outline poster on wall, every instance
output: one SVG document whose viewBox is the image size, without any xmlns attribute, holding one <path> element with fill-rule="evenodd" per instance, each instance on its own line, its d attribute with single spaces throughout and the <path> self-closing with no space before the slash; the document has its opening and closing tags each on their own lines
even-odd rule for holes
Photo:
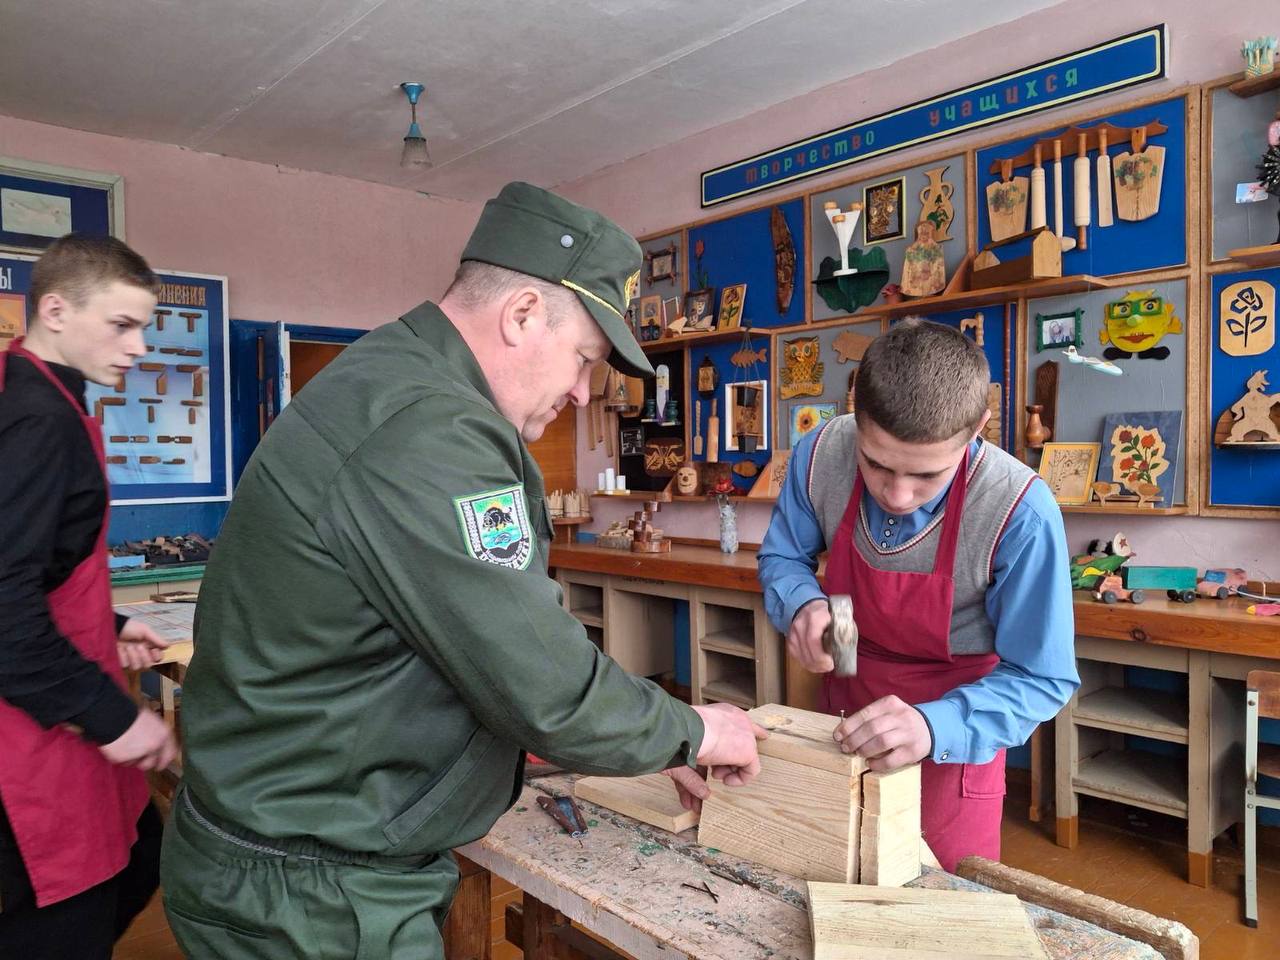
<svg viewBox="0 0 1280 960">
<path fill-rule="evenodd" d="M 62 167 L 0 156 L 0 250 L 39 253 L 57 238 L 72 231 L 96 235 L 111 235 L 124 239 L 123 179 L 119 175 Z"/>
<path fill-rule="evenodd" d="M 87 407 L 102 423 L 112 504 L 121 505 L 228 500 L 230 496 L 228 321 L 225 277 L 157 271 L 163 284 L 151 325 L 145 333 L 147 352 L 116 386 L 86 385 Z M 5 349 L 23 332 L 33 256 L 0 255 L 0 349 Z"/>
<path fill-rule="evenodd" d="M 230 499 L 228 324 L 225 277 L 158 271 L 163 284 L 151 325 L 146 332 L 147 353 L 115 388 L 90 384 L 86 392 L 89 408 L 102 421 L 113 505 L 221 500 Z"/>
</svg>

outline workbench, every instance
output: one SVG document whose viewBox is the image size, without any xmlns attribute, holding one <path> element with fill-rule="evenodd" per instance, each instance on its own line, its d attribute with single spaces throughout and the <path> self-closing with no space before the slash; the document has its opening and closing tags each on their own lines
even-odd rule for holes
<svg viewBox="0 0 1280 960">
<path fill-rule="evenodd" d="M 1243 764 L 1244 678 L 1250 669 L 1280 669 L 1280 618 L 1248 615 L 1246 600 L 1202 598 L 1188 605 L 1157 596 L 1140 605 L 1096 603 L 1087 592 L 1075 593 L 1076 649 L 1083 685 L 1059 715 L 1051 738 L 1039 729 L 1031 740 L 1031 819 L 1039 820 L 1051 785 L 1056 804 L 1058 843 L 1073 848 L 1078 838 L 1078 795 L 1089 794 L 1186 819 L 1188 827 L 1188 882 L 1206 887 L 1211 880 L 1213 839 L 1243 815 Z M 715 546 L 681 545 L 665 555 L 646 555 L 582 545 L 552 545 L 551 563 L 563 585 L 578 577 L 593 577 L 606 588 L 615 583 L 672 584 L 686 591 L 717 589 L 735 592 L 744 606 L 762 590 L 755 576 L 756 552 L 747 549 L 726 557 Z M 750 663 L 783 665 L 783 703 L 815 710 L 819 680 L 786 656 L 782 637 L 770 627 L 761 629 Z M 1170 671 L 1186 682 L 1186 694 L 1125 688 L 1125 666 Z M 1126 748 L 1126 738 L 1136 736 L 1186 746 L 1186 759 Z M 691 625 L 691 657 L 695 666 L 706 659 L 700 648 L 705 636 Z M 616 627 L 602 614 L 597 621 L 606 637 Z M 658 633 L 653 643 L 667 645 L 668 634 Z M 1055 746 L 1056 764 L 1048 758 L 1050 742 Z"/>
<path fill-rule="evenodd" d="M 461 856 L 524 890 L 524 908 L 508 918 L 512 936 L 519 936 L 527 959 L 616 956 L 566 928 L 565 917 L 639 960 L 671 960 L 675 956 L 722 960 L 806 960 L 812 956 L 805 884 L 796 878 L 696 845 L 696 828 L 673 835 L 587 802 L 580 802 L 590 828 L 581 840 L 570 837 L 535 803 L 538 794 L 570 795 L 573 775 L 558 775 L 530 781 L 514 808 L 500 819 L 485 838 L 458 849 Z M 1161 956 L 1154 948 L 1072 917 L 1028 903 L 1029 916 L 1050 958 L 1106 958 L 1110 960 L 1155 960 Z M 470 879 L 478 896 L 487 899 L 487 886 L 468 865 L 447 933 L 451 960 L 487 957 L 488 911 L 467 908 L 465 893 Z M 988 889 L 933 867 L 911 886 L 976 890 Z M 569 953 L 560 941 L 567 932 L 585 952 Z M 680 886 L 683 882 L 698 887 L 704 880 L 716 895 Z M 716 874 L 732 874 L 744 882 L 738 885 Z M 475 917 L 465 930 L 459 927 L 465 917 Z M 963 943 L 963 931 L 957 931 L 957 944 Z"/>
</svg>

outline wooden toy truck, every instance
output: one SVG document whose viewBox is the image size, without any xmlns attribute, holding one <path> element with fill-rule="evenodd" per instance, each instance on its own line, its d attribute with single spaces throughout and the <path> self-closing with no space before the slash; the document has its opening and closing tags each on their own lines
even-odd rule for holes
<svg viewBox="0 0 1280 960">
<path fill-rule="evenodd" d="M 1196 567 L 1134 566 L 1123 567 L 1124 585 L 1130 590 L 1165 590 L 1170 599 L 1190 603 L 1196 599 L 1198 578 Z"/>
<path fill-rule="evenodd" d="M 1241 568 L 1207 569 L 1203 578 L 1197 582 L 1196 590 L 1199 596 L 1221 599 L 1237 594 L 1240 589 L 1246 587 L 1248 580 L 1246 571 Z"/>
</svg>

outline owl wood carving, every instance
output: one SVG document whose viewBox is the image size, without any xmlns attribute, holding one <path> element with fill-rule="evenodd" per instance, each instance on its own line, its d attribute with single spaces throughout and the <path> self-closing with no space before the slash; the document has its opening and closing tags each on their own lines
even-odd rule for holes
<svg viewBox="0 0 1280 960">
<path fill-rule="evenodd" d="M 783 366 L 780 372 L 780 395 L 782 399 L 806 396 L 820 396 L 822 392 L 822 380 L 824 365 L 819 359 L 819 340 L 817 336 L 784 341 Z"/>
</svg>

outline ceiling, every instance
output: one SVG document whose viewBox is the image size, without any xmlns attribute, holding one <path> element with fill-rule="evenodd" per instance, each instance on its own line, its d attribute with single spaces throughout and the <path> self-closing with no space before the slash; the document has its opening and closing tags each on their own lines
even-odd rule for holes
<svg viewBox="0 0 1280 960">
<path fill-rule="evenodd" d="M 1059 0 L 738 0 L 523 0 L 118 0 L 85 4 L 82 0 L 0 1 L 0 114 L 68 127 L 366 180 L 464 200 L 482 200 L 511 178 L 554 187 L 793 97 L 1052 5 Z M 397 165 L 409 109 L 397 83 L 417 79 L 428 87 L 420 117 L 436 167 L 408 171 Z M 939 93 L 954 84 L 938 69 Z"/>
</svg>

